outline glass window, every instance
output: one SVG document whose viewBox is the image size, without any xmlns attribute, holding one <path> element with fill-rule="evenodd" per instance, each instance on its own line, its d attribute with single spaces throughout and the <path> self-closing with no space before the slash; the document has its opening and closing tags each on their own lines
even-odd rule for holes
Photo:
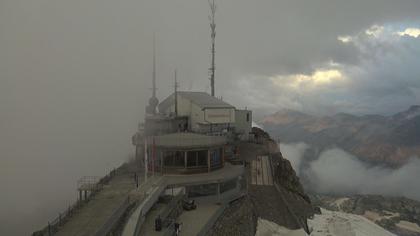
<svg viewBox="0 0 420 236">
<path fill-rule="evenodd" d="M 211 166 L 221 165 L 221 150 L 223 149 L 219 148 L 217 149 L 210 150 L 210 162 Z"/>
<path fill-rule="evenodd" d="M 183 167 L 185 166 L 184 159 L 185 161 L 184 156 L 184 152 L 178 151 L 176 151 L 175 154 L 174 160 L 175 164 L 173 165 L 177 166 L 181 166 Z"/>
<path fill-rule="evenodd" d="M 207 166 L 207 157 L 208 157 L 207 155 L 208 151 L 206 150 L 201 150 L 199 151 L 198 152 L 198 166 Z"/>
<path fill-rule="evenodd" d="M 164 165 L 167 166 L 173 166 L 174 164 L 173 152 L 171 151 L 165 151 L 164 153 L 163 151 Z"/>
<path fill-rule="evenodd" d="M 187 153 L 187 165 L 188 167 L 197 166 L 197 152 L 195 151 L 190 151 L 188 152 Z"/>
</svg>

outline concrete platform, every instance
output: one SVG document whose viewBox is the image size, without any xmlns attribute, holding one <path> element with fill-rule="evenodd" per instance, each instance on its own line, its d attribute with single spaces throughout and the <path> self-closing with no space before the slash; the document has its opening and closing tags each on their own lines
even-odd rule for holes
<svg viewBox="0 0 420 236">
<path fill-rule="evenodd" d="M 182 223 L 180 235 L 191 236 L 197 235 L 200 231 L 211 218 L 221 207 L 221 206 L 214 203 L 198 202 L 197 205 L 197 209 L 190 211 L 185 211 L 178 217 L 177 222 Z M 159 213 L 166 205 L 162 204 L 156 204 L 150 211 L 147 215 L 146 219 L 142 228 L 140 235 L 151 236 L 158 236 L 165 235 L 169 229 L 165 228 L 161 231 L 155 231 L 154 226 L 154 221 Z"/>
<path fill-rule="evenodd" d="M 114 177 L 98 194 L 72 216 L 69 221 L 64 224 L 55 235 L 60 236 L 73 236 L 94 235 L 98 229 L 102 227 L 112 215 L 117 208 L 125 201 L 130 191 L 135 188 L 135 184 L 133 178 L 128 172 Z"/>
<path fill-rule="evenodd" d="M 197 210 L 188 211 L 184 211 L 180 216 L 177 221 L 182 224 L 180 235 L 184 236 L 192 236 L 197 235 L 200 231 L 212 217 L 222 206 L 214 203 L 202 203 L 198 202 Z"/>
</svg>

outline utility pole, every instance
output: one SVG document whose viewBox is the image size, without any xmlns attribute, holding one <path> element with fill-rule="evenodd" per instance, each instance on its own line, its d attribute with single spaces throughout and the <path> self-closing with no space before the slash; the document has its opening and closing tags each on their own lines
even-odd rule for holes
<svg viewBox="0 0 420 236">
<path fill-rule="evenodd" d="M 179 85 L 178 86 L 177 77 L 177 71 L 175 68 L 174 75 L 174 95 L 175 105 L 174 103 L 175 107 L 175 115 L 177 118 L 178 114 L 178 98 L 177 89 Z"/>
<path fill-rule="evenodd" d="M 148 151 L 147 138 L 145 138 L 144 143 L 144 157 L 145 169 L 144 174 L 145 182 L 147 181 L 148 173 L 148 165 L 149 167 L 148 162 L 149 164 L 148 155 Z"/>
<path fill-rule="evenodd" d="M 210 7 L 210 15 L 209 15 L 211 34 L 211 66 L 209 69 L 210 75 L 211 91 L 211 95 L 215 97 L 215 44 L 216 30 L 215 18 L 216 6 L 214 0 L 208 0 Z"/>
</svg>

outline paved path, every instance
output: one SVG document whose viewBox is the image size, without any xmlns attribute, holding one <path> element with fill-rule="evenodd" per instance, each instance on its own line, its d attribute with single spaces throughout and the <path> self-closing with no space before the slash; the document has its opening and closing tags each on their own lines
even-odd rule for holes
<svg viewBox="0 0 420 236">
<path fill-rule="evenodd" d="M 217 211 L 221 206 L 213 203 L 198 203 L 197 209 L 190 211 L 184 211 L 180 216 L 177 221 L 182 224 L 180 236 L 193 236 L 198 234 L 203 227 Z"/>
<path fill-rule="evenodd" d="M 217 211 L 221 206 L 215 203 L 201 202 L 197 202 L 197 209 L 190 211 L 183 211 L 181 215 L 178 217 L 177 222 L 182 223 L 182 230 L 180 235 L 190 236 L 196 235 L 203 227 L 208 221 Z M 146 215 L 145 220 L 142 226 L 140 231 L 140 235 L 153 236 L 158 236 L 162 235 L 166 232 L 166 228 L 164 228 L 159 232 L 155 231 L 154 225 L 154 221 L 159 214 L 167 207 L 167 204 L 157 203 L 150 210 Z M 134 231 L 130 232 L 124 230 L 123 235 L 133 235 Z M 139 217 L 134 214 L 131 217 L 134 219 Z"/>
<path fill-rule="evenodd" d="M 135 234 L 136 229 L 139 219 L 145 216 L 144 212 L 147 212 L 155 203 L 157 199 L 166 186 L 163 182 L 163 177 L 159 176 L 151 177 L 137 189 L 133 190 L 130 194 L 130 198 L 138 200 L 140 204 L 136 209 L 131 215 L 125 225 L 122 235 L 125 236 L 131 236 Z"/>
<path fill-rule="evenodd" d="M 147 213 L 146 217 L 145 222 L 144 222 L 139 235 L 156 236 L 164 235 L 165 229 L 164 227 L 162 230 L 163 231 L 155 231 L 155 220 L 157 217 L 161 212 L 167 205 L 166 204 L 162 204 L 158 203 L 153 206 L 153 208 Z"/>
<path fill-rule="evenodd" d="M 76 212 L 74 216 L 60 228 L 56 235 L 59 236 L 77 236 L 94 235 L 97 230 L 107 221 L 114 212 L 126 199 L 130 191 L 135 188 L 133 177 L 128 173 L 117 174 L 115 177 L 114 176 L 108 185 L 105 185 L 103 189 L 92 199 L 84 206 Z"/>
</svg>

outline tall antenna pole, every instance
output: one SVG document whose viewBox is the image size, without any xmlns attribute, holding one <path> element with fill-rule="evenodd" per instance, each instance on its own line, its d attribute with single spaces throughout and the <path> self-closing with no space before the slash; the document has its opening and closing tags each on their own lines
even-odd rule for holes
<svg viewBox="0 0 420 236">
<path fill-rule="evenodd" d="M 152 82 L 152 96 L 149 100 L 149 104 L 146 108 L 146 114 L 152 115 L 156 115 L 156 109 L 159 103 L 159 101 L 156 96 L 156 89 L 157 91 L 156 82 L 156 58 L 155 39 L 155 35 L 153 35 L 153 63 Z"/>
<path fill-rule="evenodd" d="M 177 88 L 178 88 L 177 75 L 177 71 L 175 68 L 174 75 L 174 88 L 175 92 L 174 90 L 175 104 L 174 103 L 175 107 L 175 116 L 178 116 L 178 102 L 177 104 L 178 99 Z"/>
<path fill-rule="evenodd" d="M 209 69 L 210 73 L 211 91 L 211 96 L 215 96 L 215 48 L 215 41 L 216 33 L 215 28 L 216 30 L 215 18 L 216 6 L 214 0 L 208 0 L 210 7 L 210 17 L 209 15 L 211 34 L 211 57 L 212 55 L 211 62 L 211 66 Z"/>
<path fill-rule="evenodd" d="M 152 91 L 153 89 L 153 96 L 155 99 L 156 95 L 156 89 L 157 91 L 156 84 L 156 57 L 155 40 L 155 35 L 153 35 L 153 72 L 152 76 L 153 82 L 152 87 L 153 85 Z"/>
</svg>

